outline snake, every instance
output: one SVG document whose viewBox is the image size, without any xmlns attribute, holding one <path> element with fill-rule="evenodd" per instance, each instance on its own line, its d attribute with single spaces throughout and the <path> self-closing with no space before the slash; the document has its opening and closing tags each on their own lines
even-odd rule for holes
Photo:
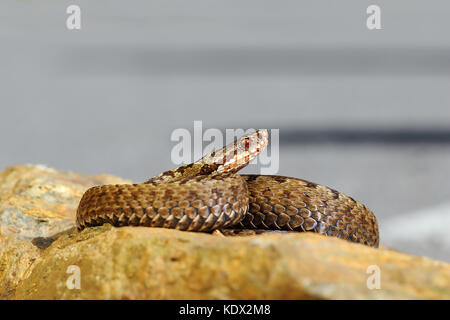
<svg viewBox="0 0 450 320">
<path fill-rule="evenodd" d="M 243 136 L 223 148 L 212 151 L 197 161 L 159 174 L 142 183 L 128 184 L 103 185 L 91 187 L 83 195 L 76 211 L 76 226 L 79 231 L 108 223 L 116 227 L 135 226 L 168 228 L 196 232 L 210 232 L 231 229 L 250 230 L 265 230 L 299 232 L 312 232 L 374 247 L 379 246 L 379 233 L 376 216 L 366 206 L 343 193 L 329 187 L 298 178 L 274 175 L 238 174 L 237 172 L 252 162 L 269 143 L 269 132 L 265 129 L 260 129 Z"/>
</svg>

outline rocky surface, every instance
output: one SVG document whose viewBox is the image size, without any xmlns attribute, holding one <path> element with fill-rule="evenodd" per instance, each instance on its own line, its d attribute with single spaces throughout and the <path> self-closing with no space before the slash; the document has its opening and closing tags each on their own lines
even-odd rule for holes
<svg viewBox="0 0 450 320">
<path fill-rule="evenodd" d="M 104 184 L 129 183 L 129 181 L 108 175 L 91 176 L 65 171 L 59 171 L 43 165 L 20 165 L 8 168 L 0 173 L 0 233 L 4 235 L 11 235 L 19 239 L 32 239 L 36 237 L 48 237 L 74 226 L 75 212 L 81 197 L 87 188 L 95 185 Z"/>
<path fill-rule="evenodd" d="M 0 173 L 0 299 L 305 299 L 398 299 L 450 299 L 450 265 L 439 261 L 407 255 L 384 248 L 376 249 L 338 239 L 310 233 L 278 233 L 253 235 L 225 236 L 221 233 L 206 234 L 156 228 L 134 227 L 115 228 L 107 225 L 77 232 L 73 229 L 76 207 L 83 192 L 91 185 L 128 182 L 111 176 L 86 176 L 39 166 L 14 166 Z M 373 268 L 380 270 L 379 289 L 373 289 Z M 69 286 L 79 270 L 80 289 Z"/>
</svg>

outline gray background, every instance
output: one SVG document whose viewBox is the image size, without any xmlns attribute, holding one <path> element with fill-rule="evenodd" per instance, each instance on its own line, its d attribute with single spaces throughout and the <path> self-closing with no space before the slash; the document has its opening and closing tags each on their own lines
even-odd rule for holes
<svg viewBox="0 0 450 320">
<path fill-rule="evenodd" d="M 450 28 L 450 3 L 445 1 L 203 1 L 47 1 L 1 1 L 0 9 L 0 169 L 19 163 L 44 163 L 58 168 L 94 174 L 109 173 L 139 181 L 172 167 L 170 133 L 177 128 L 192 129 L 194 120 L 202 120 L 204 128 L 280 128 L 280 174 L 299 177 L 331 186 L 350 195 L 364 203 L 376 213 L 380 223 L 382 244 L 411 253 L 450 261 L 450 237 L 447 233 L 450 223 L 450 107 L 450 46 L 448 32 Z M 66 6 L 77 3 L 82 9 L 82 31 L 66 30 Z M 382 7 L 382 30 L 369 31 L 366 27 L 366 7 L 374 3 Z M 255 172 L 256 168 L 247 168 L 246 172 Z"/>
</svg>

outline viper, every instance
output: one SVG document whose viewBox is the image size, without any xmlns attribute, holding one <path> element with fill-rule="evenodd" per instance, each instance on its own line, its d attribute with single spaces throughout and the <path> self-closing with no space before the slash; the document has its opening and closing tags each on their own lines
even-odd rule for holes
<svg viewBox="0 0 450 320">
<path fill-rule="evenodd" d="M 375 215 L 361 203 L 338 191 L 325 186 L 297 178 L 273 175 L 237 174 L 239 170 L 248 165 L 268 145 L 269 135 L 268 130 L 262 129 L 244 136 L 221 149 L 213 151 L 197 161 L 159 174 L 144 183 L 95 186 L 87 190 L 80 201 L 77 211 L 76 220 L 78 230 L 107 223 L 117 227 L 128 226 L 162 227 L 188 231 L 210 232 L 230 228 L 236 229 L 275 230 L 313 232 L 375 247 L 379 244 L 378 224 Z"/>
</svg>

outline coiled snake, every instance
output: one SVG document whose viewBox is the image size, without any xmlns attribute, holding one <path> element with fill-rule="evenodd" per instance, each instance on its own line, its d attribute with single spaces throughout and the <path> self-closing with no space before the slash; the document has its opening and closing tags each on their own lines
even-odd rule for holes
<svg viewBox="0 0 450 320">
<path fill-rule="evenodd" d="M 377 220 L 372 212 L 363 205 L 350 197 L 330 188 L 304 180 L 289 177 L 262 175 L 240 175 L 235 173 L 254 159 L 268 144 L 268 130 L 259 130 L 237 140 L 224 148 L 212 152 L 198 161 L 160 174 L 141 184 L 102 185 L 90 188 L 84 193 L 77 210 L 77 229 L 109 223 L 115 226 L 139 226 L 173 228 L 181 230 L 210 232 L 217 229 L 232 228 L 281 230 L 314 232 L 372 246 L 378 247 L 379 240 Z"/>
</svg>

